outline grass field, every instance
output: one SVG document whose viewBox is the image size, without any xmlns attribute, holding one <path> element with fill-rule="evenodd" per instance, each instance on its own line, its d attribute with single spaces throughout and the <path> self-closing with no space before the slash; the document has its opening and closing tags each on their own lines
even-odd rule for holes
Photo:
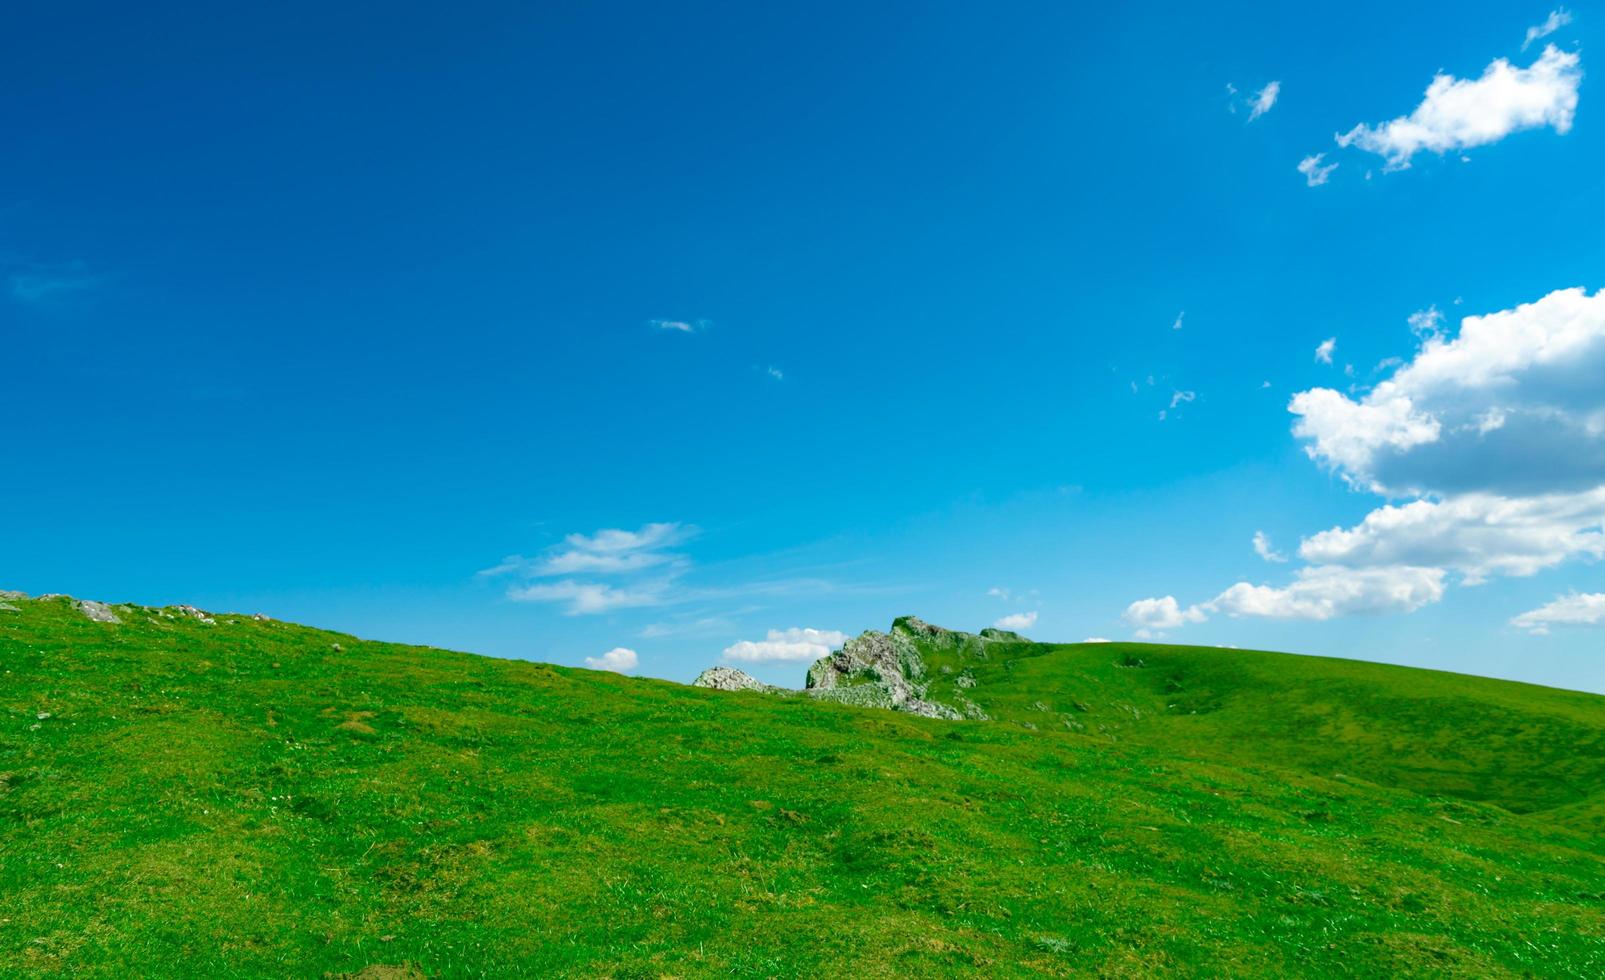
<svg viewBox="0 0 1605 980">
<path fill-rule="evenodd" d="M 948 976 L 1605 976 L 1605 698 L 1427 671 L 1279 654 L 1149 645 L 923 644 L 935 698 L 963 692 L 994 720 L 950 722 L 771 694 L 713 692 L 670 683 L 382 643 L 266 620 L 117 607 L 121 625 L 88 621 L 65 599 L 12 601 L 0 627 L 0 973 L 125 976 Z"/>
</svg>

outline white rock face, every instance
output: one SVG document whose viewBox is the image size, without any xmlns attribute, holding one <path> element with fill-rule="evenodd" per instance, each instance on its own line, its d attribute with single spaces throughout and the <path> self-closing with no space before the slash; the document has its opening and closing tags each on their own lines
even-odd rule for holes
<svg viewBox="0 0 1605 980">
<path fill-rule="evenodd" d="M 108 604 L 92 600 L 75 600 L 74 605 L 77 610 L 90 620 L 103 623 L 120 624 L 121 620 Z"/>
<path fill-rule="evenodd" d="M 692 683 L 692 686 L 728 691 L 751 690 L 765 692 L 778 689 L 757 680 L 741 670 L 729 667 L 716 666 L 703 671 Z"/>
</svg>

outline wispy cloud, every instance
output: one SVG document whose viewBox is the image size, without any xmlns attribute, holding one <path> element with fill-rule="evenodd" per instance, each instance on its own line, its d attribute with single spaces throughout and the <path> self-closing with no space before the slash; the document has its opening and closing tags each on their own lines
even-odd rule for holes
<svg viewBox="0 0 1605 980">
<path fill-rule="evenodd" d="M 86 293 L 102 285 L 104 278 L 89 272 L 83 263 L 75 262 L 55 266 L 35 265 L 20 265 L 11 269 L 6 276 L 8 291 L 13 300 L 24 305 L 42 306 Z"/>
<path fill-rule="evenodd" d="M 1319 344 L 1315 351 L 1314 359 L 1318 362 L 1329 365 L 1333 363 L 1333 355 L 1335 350 L 1336 338 L 1328 338 Z"/>
<path fill-rule="evenodd" d="M 1527 29 L 1522 47 L 1524 51 L 1533 43 L 1554 33 L 1573 22 L 1573 15 L 1562 7 L 1550 12 L 1544 22 Z"/>
<path fill-rule="evenodd" d="M 1268 536 L 1261 530 L 1256 530 L 1253 537 L 1252 542 L 1255 553 L 1264 561 L 1278 563 L 1287 562 L 1287 557 L 1275 550 Z"/>
<path fill-rule="evenodd" d="M 649 325 L 658 330 L 690 334 L 701 332 L 711 326 L 711 321 L 703 319 L 676 319 L 656 318 L 648 321 Z"/>
<path fill-rule="evenodd" d="M 1296 170 L 1306 178 L 1307 186 L 1314 187 L 1327 183 L 1332 173 L 1340 166 L 1336 163 L 1322 165 L 1325 156 L 1323 152 L 1304 157 L 1297 166 Z"/>
<path fill-rule="evenodd" d="M 1280 90 L 1280 81 L 1271 81 L 1255 93 L 1251 100 L 1248 122 L 1252 122 L 1271 110 L 1277 102 Z"/>
</svg>

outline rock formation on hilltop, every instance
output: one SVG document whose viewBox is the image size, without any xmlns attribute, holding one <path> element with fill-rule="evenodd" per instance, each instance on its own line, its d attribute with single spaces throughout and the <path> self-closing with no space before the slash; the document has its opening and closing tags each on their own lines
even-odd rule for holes
<svg viewBox="0 0 1605 980">
<path fill-rule="evenodd" d="M 1030 642 L 1015 632 L 989 628 L 974 634 L 937 627 L 911 615 L 895 620 L 889 632 L 866 631 L 809 667 L 804 693 L 815 698 L 868 707 L 878 707 L 929 717 L 951 719 L 986 719 L 979 706 L 960 695 L 957 706 L 933 699 L 928 693 L 931 680 L 921 649 L 951 651 L 962 656 L 987 659 L 987 647 L 994 642 Z M 723 690 L 787 691 L 763 683 L 734 668 L 713 667 L 700 674 L 693 685 Z"/>
<path fill-rule="evenodd" d="M 763 692 L 780 692 L 786 689 L 761 682 L 739 669 L 722 666 L 715 666 L 702 671 L 692 683 L 694 686 L 726 691 L 751 690 Z"/>
</svg>

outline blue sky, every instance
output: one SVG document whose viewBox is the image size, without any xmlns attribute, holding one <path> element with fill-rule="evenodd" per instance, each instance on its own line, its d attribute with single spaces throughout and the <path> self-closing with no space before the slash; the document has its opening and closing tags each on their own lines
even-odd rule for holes
<svg viewBox="0 0 1605 980">
<path fill-rule="evenodd" d="M 1225 4 L 1079 10 L 1060 4 L 778 5 L 289 5 L 260 10 L 63 4 L 16 11 L 0 45 L 6 154 L 0 155 L 1 586 L 255 612 L 381 637 L 685 680 L 717 661 L 795 684 L 816 647 L 908 612 L 963 629 L 1021 616 L 1035 639 L 1154 638 L 1369 658 L 1605 691 L 1605 501 L 1605 132 L 1594 120 L 1591 44 L 1603 17 L 1595 5 L 1355 4 L 1333 11 Z"/>
</svg>

